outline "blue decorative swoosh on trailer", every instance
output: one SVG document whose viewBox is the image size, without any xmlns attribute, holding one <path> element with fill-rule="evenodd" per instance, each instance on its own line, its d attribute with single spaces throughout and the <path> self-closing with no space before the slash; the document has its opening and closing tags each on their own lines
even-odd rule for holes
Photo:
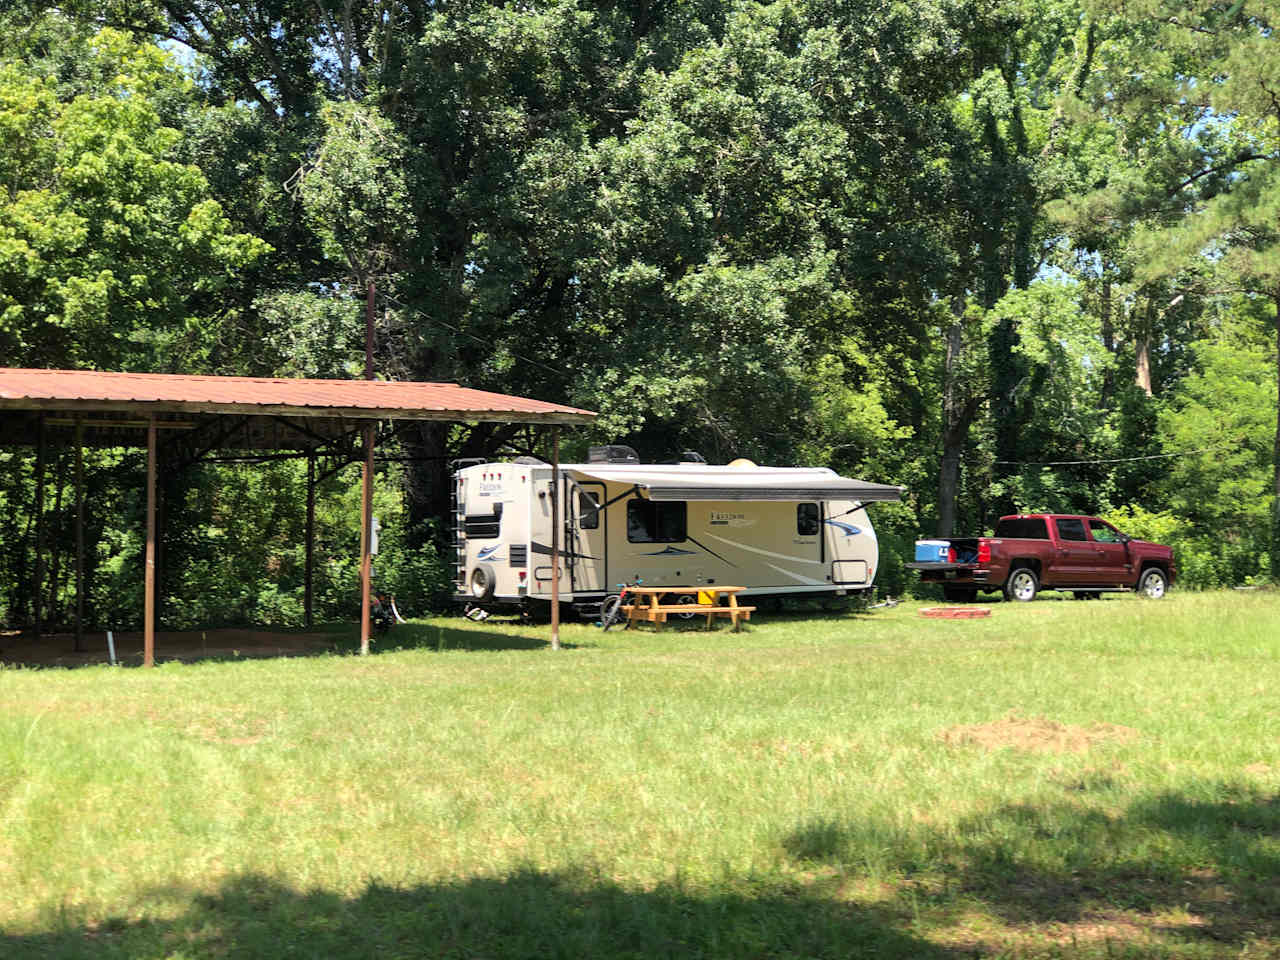
<svg viewBox="0 0 1280 960">
<path fill-rule="evenodd" d="M 832 519 L 827 519 L 826 523 L 835 527 L 844 532 L 846 536 L 860 535 L 863 531 L 859 527 Z"/>
<path fill-rule="evenodd" d="M 477 559 L 481 561 L 490 560 L 500 560 L 501 558 L 493 556 L 496 551 L 500 550 L 502 545 L 493 546 L 482 548 L 477 555 Z"/>
<path fill-rule="evenodd" d="M 663 550 L 654 553 L 644 554 L 644 556 L 681 556 L 696 555 L 696 551 L 689 551 L 669 546 Z"/>
</svg>

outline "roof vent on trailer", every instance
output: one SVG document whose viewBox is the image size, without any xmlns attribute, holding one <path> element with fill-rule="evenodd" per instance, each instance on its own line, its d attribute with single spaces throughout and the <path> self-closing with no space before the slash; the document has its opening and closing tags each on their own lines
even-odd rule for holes
<svg viewBox="0 0 1280 960">
<path fill-rule="evenodd" d="M 604 446 L 591 446 L 588 450 L 588 463 L 640 463 L 639 456 L 633 448 L 623 445 L 606 445 Z"/>
</svg>

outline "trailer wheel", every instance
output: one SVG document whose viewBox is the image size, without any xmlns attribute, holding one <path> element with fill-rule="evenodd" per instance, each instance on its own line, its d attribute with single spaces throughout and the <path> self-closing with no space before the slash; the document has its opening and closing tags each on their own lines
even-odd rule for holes
<svg viewBox="0 0 1280 960">
<path fill-rule="evenodd" d="M 681 594 L 676 597 L 675 602 L 681 605 L 692 605 L 697 604 L 698 599 L 695 595 Z M 699 615 L 699 613 L 685 611 L 674 615 L 684 620 L 690 620 Z"/>
<path fill-rule="evenodd" d="M 1011 601 L 1028 602 L 1034 599 L 1039 590 L 1039 583 L 1038 578 L 1034 571 L 1027 567 L 1017 567 L 1010 573 L 1004 589 L 1005 598 Z"/>
<path fill-rule="evenodd" d="M 1144 571 L 1139 581 L 1138 592 L 1145 597 L 1151 599 L 1162 599 L 1167 591 L 1167 578 L 1163 571 L 1158 568 L 1152 567 Z"/>
<path fill-rule="evenodd" d="M 473 599 L 483 601 L 489 599 L 493 596 L 496 584 L 496 575 L 492 567 L 486 564 L 480 564 L 473 569 L 469 581 L 469 591 Z"/>
</svg>

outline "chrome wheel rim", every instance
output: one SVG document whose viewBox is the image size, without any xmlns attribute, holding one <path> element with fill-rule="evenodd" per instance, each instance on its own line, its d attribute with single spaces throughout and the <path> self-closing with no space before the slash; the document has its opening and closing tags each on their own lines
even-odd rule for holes
<svg viewBox="0 0 1280 960">
<path fill-rule="evenodd" d="M 1014 574 L 1011 585 L 1011 592 L 1015 598 L 1021 601 L 1028 601 L 1034 597 L 1034 581 L 1030 574 L 1021 571 Z"/>
<path fill-rule="evenodd" d="M 1165 592 L 1165 582 L 1163 577 L 1157 574 L 1144 576 L 1143 589 L 1144 594 L 1149 598 L 1154 599 L 1158 599 L 1162 598 Z"/>
</svg>

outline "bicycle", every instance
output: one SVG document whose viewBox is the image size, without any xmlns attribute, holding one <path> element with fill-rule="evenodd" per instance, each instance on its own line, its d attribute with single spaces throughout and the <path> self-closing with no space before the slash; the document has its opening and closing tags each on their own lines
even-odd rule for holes
<svg viewBox="0 0 1280 960">
<path fill-rule="evenodd" d="M 638 578 L 633 584 L 618 583 L 619 593 L 608 597 L 603 602 L 601 608 L 601 619 L 598 624 L 603 631 L 607 631 L 618 623 L 622 613 L 621 609 L 629 589 L 644 582 Z M 622 629 L 630 629 L 631 621 L 627 618 Z"/>
</svg>

